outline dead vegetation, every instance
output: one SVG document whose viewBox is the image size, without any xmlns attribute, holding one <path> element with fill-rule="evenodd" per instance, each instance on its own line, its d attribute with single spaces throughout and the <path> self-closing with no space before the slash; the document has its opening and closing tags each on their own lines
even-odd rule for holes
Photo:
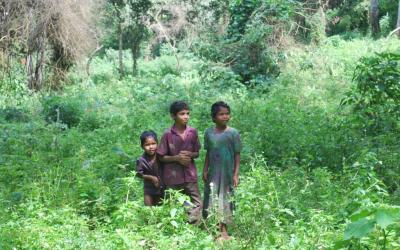
<svg viewBox="0 0 400 250">
<path fill-rule="evenodd" d="M 0 0 L 0 55 L 14 54 L 23 59 L 26 65 L 27 79 L 27 83 L 30 89 L 36 90 L 40 90 L 45 84 L 51 87 L 59 87 L 70 67 L 76 62 L 84 58 L 95 45 L 94 36 L 94 29 L 95 17 L 92 12 L 101 4 L 100 0 L 79 1 L 71 0 L 16 0 L 12 1 Z M 50 76 L 49 81 L 45 81 L 45 72 L 50 72 Z"/>
</svg>

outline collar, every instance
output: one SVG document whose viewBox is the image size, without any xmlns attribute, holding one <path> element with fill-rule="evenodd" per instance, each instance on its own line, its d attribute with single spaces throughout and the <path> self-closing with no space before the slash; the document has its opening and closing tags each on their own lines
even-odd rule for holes
<svg viewBox="0 0 400 250">
<path fill-rule="evenodd" d="M 175 124 L 171 127 L 170 131 L 171 129 L 171 132 L 177 135 L 179 135 L 177 130 Z M 187 125 L 186 124 L 185 133 L 187 133 L 191 131 L 191 127 Z"/>
</svg>

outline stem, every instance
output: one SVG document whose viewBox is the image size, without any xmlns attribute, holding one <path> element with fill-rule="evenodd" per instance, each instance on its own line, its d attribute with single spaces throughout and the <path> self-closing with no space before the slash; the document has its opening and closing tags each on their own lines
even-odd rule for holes
<svg viewBox="0 0 400 250">
<path fill-rule="evenodd" d="M 383 248 L 383 250 L 386 250 L 386 246 L 387 236 L 385 229 L 382 229 L 384 237 Z"/>
</svg>

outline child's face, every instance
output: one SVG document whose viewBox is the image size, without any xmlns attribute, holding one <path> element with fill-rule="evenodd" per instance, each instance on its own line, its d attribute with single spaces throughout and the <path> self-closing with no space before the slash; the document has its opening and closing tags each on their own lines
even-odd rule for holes
<svg viewBox="0 0 400 250">
<path fill-rule="evenodd" d="M 142 147 L 144 151 L 147 155 L 151 156 L 155 155 L 157 148 L 157 144 L 156 140 L 152 137 L 147 137 Z"/>
<path fill-rule="evenodd" d="M 220 107 L 218 112 L 217 113 L 214 118 L 214 122 L 219 126 L 226 126 L 230 119 L 230 113 L 228 109 L 224 107 Z"/>
<path fill-rule="evenodd" d="M 188 123 L 190 116 L 190 111 L 185 109 L 180 111 L 175 115 L 172 115 L 172 117 L 175 121 L 176 124 L 181 125 L 186 125 Z"/>
</svg>

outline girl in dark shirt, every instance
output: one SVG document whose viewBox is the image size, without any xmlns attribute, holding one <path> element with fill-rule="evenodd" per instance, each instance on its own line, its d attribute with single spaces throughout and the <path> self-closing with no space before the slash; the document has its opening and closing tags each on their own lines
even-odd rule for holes
<svg viewBox="0 0 400 250">
<path fill-rule="evenodd" d="M 161 180 L 160 173 L 161 175 L 159 160 L 158 160 L 156 152 L 158 144 L 157 136 L 154 131 L 145 131 L 140 135 L 141 146 L 144 151 L 143 155 L 138 158 L 136 166 L 137 175 L 143 179 L 144 185 L 144 205 L 149 206 L 159 205 L 163 196 L 163 186 Z"/>
</svg>

